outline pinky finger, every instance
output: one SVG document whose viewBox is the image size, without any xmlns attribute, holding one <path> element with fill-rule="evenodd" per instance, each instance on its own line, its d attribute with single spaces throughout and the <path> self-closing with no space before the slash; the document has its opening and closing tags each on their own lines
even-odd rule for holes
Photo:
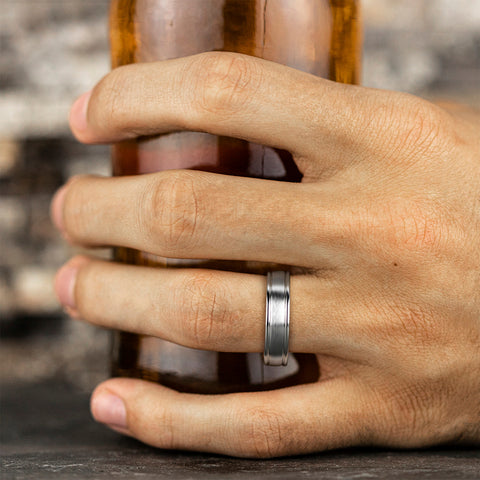
<svg viewBox="0 0 480 480">
<path fill-rule="evenodd" d="M 364 438 L 366 413 L 361 401 L 362 396 L 359 384 L 347 379 L 336 379 L 324 382 L 265 392 L 243 393 L 224 395 L 196 395 L 179 393 L 162 386 L 140 380 L 118 378 L 109 380 L 98 386 L 92 397 L 91 409 L 96 420 L 152 446 L 167 449 L 179 449 L 209 452 L 244 457 L 271 457 L 300 454 L 368 443 L 368 439 Z"/>
</svg>

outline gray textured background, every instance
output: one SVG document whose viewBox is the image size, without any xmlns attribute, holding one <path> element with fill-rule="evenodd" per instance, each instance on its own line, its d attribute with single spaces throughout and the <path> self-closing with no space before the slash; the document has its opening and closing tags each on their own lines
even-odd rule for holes
<svg viewBox="0 0 480 480">
<path fill-rule="evenodd" d="M 87 147 L 77 144 L 69 133 L 66 120 L 69 108 L 75 97 L 87 90 L 109 69 L 107 30 L 108 0 L 1 0 L 0 19 L 0 324 L 2 331 L 0 373 L 0 382 L 12 379 L 39 380 L 52 377 L 70 380 L 87 390 L 107 374 L 108 333 L 65 318 L 58 306 L 52 288 L 53 273 L 73 252 L 53 230 L 48 217 L 48 207 L 53 191 L 74 173 L 109 173 L 108 147 Z M 429 98 L 450 98 L 480 107 L 480 0 L 364 0 L 365 43 L 363 83 L 368 86 L 406 91 Z"/>
</svg>

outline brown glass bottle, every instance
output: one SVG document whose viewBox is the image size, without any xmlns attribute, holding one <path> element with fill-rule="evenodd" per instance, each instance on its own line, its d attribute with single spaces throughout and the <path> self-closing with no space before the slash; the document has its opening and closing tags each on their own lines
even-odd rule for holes
<svg viewBox="0 0 480 480">
<path fill-rule="evenodd" d="M 112 68 L 131 63 L 154 61 L 186 56 L 206 51 L 232 51 L 264 58 L 340 82 L 357 84 L 360 72 L 361 34 L 358 0 L 112 0 L 110 19 Z M 264 367 L 261 354 L 222 353 L 201 351 L 179 346 L 159 339 L 117 331 L 114 335 L 112 372 L 116 376 L 128 376 L 156 381 L 181 391 L 200 393 L 220 393 L 269 389 L 316 381 L 320 375 L 316 355 L 291 354 L 288 367 Z M 115 145 L 112 150 L 113 175 L 140 174 L 169 169 L 188 168 L 233 175 L 272 179 L 280 181 L 300 182 L 302 177 L 289 153 L 236 139 L 195 132 L 180 132 Z M 264 274 L 276 266 L 253 262 L 168 259 L 129 249 L 116 248 L 115 260 L 129 263 L 169 268 L 198 267 Z"/>
</svg>

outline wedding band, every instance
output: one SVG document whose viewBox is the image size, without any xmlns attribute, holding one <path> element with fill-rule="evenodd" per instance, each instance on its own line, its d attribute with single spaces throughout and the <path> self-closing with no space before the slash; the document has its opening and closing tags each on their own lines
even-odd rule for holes
<svg viewBox="0 0 480 480">
<path fill-rule="evenodd" d="M 289 328 L 290 312 L 290 273 L 283 271 L 276 271 L 267 273 L 266 313 L 265 324 L 265 337 L 264 364 L 271 366 L 286 366 L 288 361 Z"/>
</svg>

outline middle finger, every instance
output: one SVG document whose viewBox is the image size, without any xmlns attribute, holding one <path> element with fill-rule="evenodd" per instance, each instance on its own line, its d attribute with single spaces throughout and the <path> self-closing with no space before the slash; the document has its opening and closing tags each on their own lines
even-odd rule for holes
<svg viewBox="0 0 480 480">
<path fill-rule="evenodd" d="M 292 184 L 283 182 L 228 176 L 188 170 L 174 170 L 154 174 L 117 178 L 77 177 L 58 193 L 53 202 L 53 217 L 56 224 L 73 242 L 87 246 L 111 245 L 128 247 L 169 258 L 188 258 L 272 262 L 310 268 L 326 268 L 343 263 L 352 255 L 345 250 L 345 239 L 351 234 L 337 187 L 324 184 Z"/>
</svg>

